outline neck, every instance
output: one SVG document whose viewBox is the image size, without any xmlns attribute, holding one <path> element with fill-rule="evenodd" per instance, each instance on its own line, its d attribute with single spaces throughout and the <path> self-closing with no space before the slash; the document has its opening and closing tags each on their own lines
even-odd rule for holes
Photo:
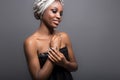
<svg viewBox="0 0 120 80">
<path fill-rule="evenodd" d="M 55 32 L 53 28 L 50 28 L 46 26 L 42 21 L 37 31 L 41 34 L 44 35 L 51 35 L 55 33 L 53 32 Z"/>
</svg>

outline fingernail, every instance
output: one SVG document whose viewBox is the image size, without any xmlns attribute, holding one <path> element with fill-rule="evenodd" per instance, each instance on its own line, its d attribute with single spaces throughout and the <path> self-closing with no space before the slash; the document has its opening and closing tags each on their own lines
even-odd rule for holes
<svg viewBox="0 0 120 80">
<path fill-rule="evenodd" d="M 47 53 L 49 50 L 50 49 L 47 49 Z"/>
<path fill-rule="evenodd" d="M 56 48 L 50 48 L 54 50 Z"/>
<path fill-rule="evenodd" d="M 50 48 L 48 48 L 47 50 L 49 53 L 50 49 Z"/>
</svg>

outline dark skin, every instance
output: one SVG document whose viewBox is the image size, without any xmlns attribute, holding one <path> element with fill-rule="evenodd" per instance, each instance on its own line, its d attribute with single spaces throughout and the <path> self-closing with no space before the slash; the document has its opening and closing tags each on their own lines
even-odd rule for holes
<svg viewBox="0 0 120 80">
<path fill-rule="evenodd" d="M 63 67 L 69 71 L 73 71 L 77 70 L 77 62 L 76 62 L 72 48 L 72 46 L 68 34 L 64 32 L 58 32 L 53 28 L 57 28 L 58 24 L 61 22 L 62 18 L 63 7 L 62 6 L 59 1 L 56 1 L 50 5 L 45 11 L 42 18 L 41 23 L 39 27 L 36 32 L 35 32 L 25 40 L 24 44 L 24 48 L 27 61 L 29 69 L 30 72 L 33 79 L 34 80 L 47 80 L 47 79 L 50 75 L 54 67 L 54 64 L 56 64 Z M 43 53 L 45 52 L 48 52 L 49 56 L 44 65 L 41 69 L 41 66 L 39 62 L 38 55 L 38 54 Z M 68 61 L 65 57 L 59 50 L 60 48 L 64 48 L 62 47 L 67 47 L 68 51 L 69 58 L 70 60 Z"/>
</svg>

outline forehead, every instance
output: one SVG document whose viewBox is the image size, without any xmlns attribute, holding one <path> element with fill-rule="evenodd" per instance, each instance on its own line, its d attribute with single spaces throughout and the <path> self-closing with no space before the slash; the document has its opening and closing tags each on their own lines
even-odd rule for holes
<svg viewBox="0 0 120 80">
<path fill-rule="evenodd" d="M 49 9 L 54 8 L 58 8 L 59 10 L 63 10 L 63 6 L 62 5 L 59 1 L 56 1 L 54 2 L 48 7 Z"/>
</svg>

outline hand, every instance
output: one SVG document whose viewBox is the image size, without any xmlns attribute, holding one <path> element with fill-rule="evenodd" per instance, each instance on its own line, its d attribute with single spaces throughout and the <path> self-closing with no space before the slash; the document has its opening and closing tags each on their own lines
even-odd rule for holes
<svg viewBox="0 0 120 80">
<path fill-rule="evenodd" d="M 61 44 L 61 35 L 59 34 L 55 34 L 52 38 L 50 43 L 50 47 L 55 49 L 59 51 Z"/>
<path fill-rule="evenodd" d="M 64 65 L 66 62 L 67 61 L 64 55 L 60 52 L 55 49 L 51 48 L 50 48 L 48 52 L 49 56 L 47 57 L 54 63 L 61 66 L 65 66 Z"/>
</svg>

